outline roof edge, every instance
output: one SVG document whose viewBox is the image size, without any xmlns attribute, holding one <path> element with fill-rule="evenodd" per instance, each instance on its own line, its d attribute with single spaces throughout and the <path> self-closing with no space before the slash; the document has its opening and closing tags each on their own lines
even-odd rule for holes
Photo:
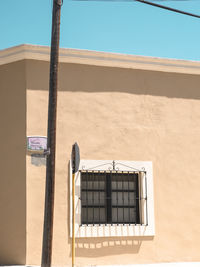
<svg viewBox="0 0 200 267">
<path fill-rule="evenodd" d="M 70 63 L 91 65 L 122 68 L 137 69 L 149 70 L 181 73 L 196 74 L 200 74 L 200 61 L 192 61 L 160 58 L 143 56 L 113 53 L 85 50 L 65 48 L 60 48 L 59 55 L 59 62 L 64 63 Z M 50 61 L 50 47 L 38 45 L 23 44 L 17 46 L 11 47 L 0 51 L 0 65 L 2 65 L 26 59 L 31 59 L 43 61 Z"/>
</svg>

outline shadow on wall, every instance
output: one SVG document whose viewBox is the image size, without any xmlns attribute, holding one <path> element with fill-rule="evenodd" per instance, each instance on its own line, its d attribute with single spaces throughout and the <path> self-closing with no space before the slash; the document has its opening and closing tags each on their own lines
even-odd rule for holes
<svg viewBox="0 0 200 267">
<path fill-rule="evenodd" d="M 31 154 L 31 164 L 38 167 L 42 166 L 46 166 L 46 156 L 42 154 Z"/>
<path fill-rule="evenodd" d="M 26 92 L 25 69 L 24 61 L 19 61 L 8 64 L 0 65 L 0 112 L 1 116 L 0 145 L 1 149 L 0 172 L 0 263 L 4 265 L 13 264 L 18 265 L 22 265 L 26 264 L 26 182 Z"/>
<path fill-rule="evenodd" d="M 200 82 L 200 76 L 192 74 L 173 73 L 167 72 L 130 69 L 111 67 L 94 66 L 81 64 L 60 63 L 59 68 L 59 74 L 58 87 L 59 91 L 84 92 L 119 92 L 132 94 L 145 95 L 162 96 L 179 98 L 200 99 L 200 91 L 198 85 Z M 27 88 L 34 90 L 48 90 L 49 72 L 49 64 L 48 62 L 32 60 L 26 60 L 27 74 Z"/>
<path fill-rule="evenodd" d="M 133 237 L 108 237 L 104 238 L 77 238 L 76 241 L 76 256 L 81 257 L 100 257 L 109 255 L 117 255 L 126 253 L 127 254 L 134 254 L 139 253 L 140 248 L 143 241 L 152 240 L 153 240 L 153 237 L 137 237 L 139 238 Z M 71 243 L 71 239 L 69 238 L 70 243 Z"/>
</svg>

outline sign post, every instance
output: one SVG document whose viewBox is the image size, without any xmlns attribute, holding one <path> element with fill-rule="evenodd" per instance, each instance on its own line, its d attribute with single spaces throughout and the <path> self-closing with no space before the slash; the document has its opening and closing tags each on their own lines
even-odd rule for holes
<svg viewBox="0 0 200 267">
<path fill-rule="evenodd" d="M 76 266 L 75 265 L 75 173 L 79 170 L 80 156 L 79 148 L 76 142 L 72 147 L 72 153 L 71 157 L 72 163 L 72 208 L 73 206 L 72 211 L 72 267 Z"/>
</svg>

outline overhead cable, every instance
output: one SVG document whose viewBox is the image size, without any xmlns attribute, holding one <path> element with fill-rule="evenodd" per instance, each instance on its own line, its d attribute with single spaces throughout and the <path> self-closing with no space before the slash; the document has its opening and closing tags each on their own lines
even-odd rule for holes
<svg viewBox="0 0 200 267">
<path fill-rule="evenodd" d="M 177 9 L 166 6 L 165 6 L 155 3 L 144 0 L 134 0 L 134 1 L 150 5 L 164 9 L 174 12 L 190 16 L 198 18 L 200 18 L 200 15 L 195 14 L 184 11 Z"/>
</svg>

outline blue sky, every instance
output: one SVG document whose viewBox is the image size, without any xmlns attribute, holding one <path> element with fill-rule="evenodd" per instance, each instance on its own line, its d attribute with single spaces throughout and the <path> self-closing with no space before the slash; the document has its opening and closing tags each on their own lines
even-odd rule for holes
<svg viewBox="0 0 200 267">
<path fill-rule="evenodd" d="M 200 19 L 195 18 L 182 15 L 163 10 L 136 2 L 118 1 L 113 2 L 93 1 L 80 2 L 76 1 L 62 0 L 64 1 L 61 13 L 61 29 L 60 46 L 66 48 L 74 48 L 130 54 L 193 60 L 200 60 Z M 50 45 L 51 30 L 52 0 L 0 0 L 0 49 L 2 49 L 24 43 L 43 45 Z M 162 4 L 199 14 L 200 14 L 200 0 L 190 0 L 188 1 L 166 1 Z"/>
</svg>

